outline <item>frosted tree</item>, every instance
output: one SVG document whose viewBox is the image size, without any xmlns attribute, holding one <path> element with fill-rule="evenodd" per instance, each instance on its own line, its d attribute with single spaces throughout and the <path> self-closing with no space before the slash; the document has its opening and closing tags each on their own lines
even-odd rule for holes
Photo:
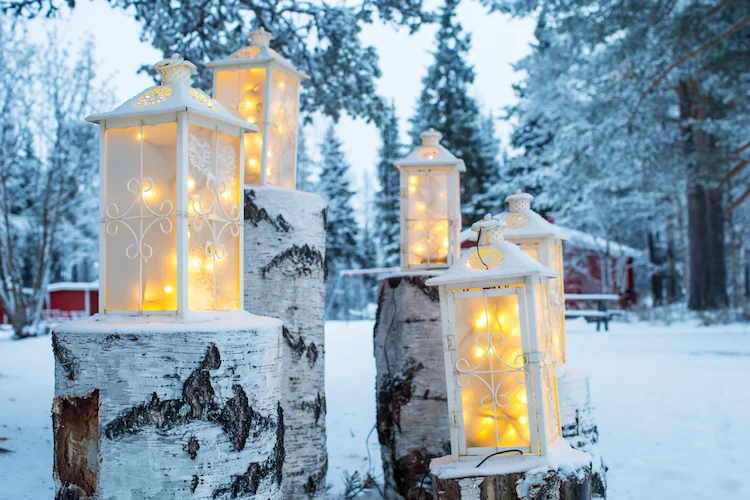
<svg viewBox="0 0 750 500">
<path fill-rule="evenodd" d="M 91 44 L 86 44 L 78 57 L 73 57 L 62 48 L 58 37 L 51 34 L 46 44 L 37 46 L 27 43 L 23 26 L 1 18 L 0 26 L 0 58 L 3 69 L 0 79 L 0 230 L 0 301 L 18 338 L 37 333 L 45 297 L 45 289 L 55 260 L 69 265 L 82 255 L 94 256 L 96 244 L 95 235 L 98 215 L 96 192 L 98 184 L 97 130 L 83 119 L 101 104 L 99 95 L 92 85 L 94 75 Z"/>
<path fill-rule="evenodd" d="M 403 156 L 403 148 L 400 142 L 399 133 L 399 124 L 394 103 L 392 102 L 386 113 L 380 126 L 381 146 L 379 150 L 379 161 L 377 167 L 377 174 L 380 187 L 375 196 L 376 219 L 375 224 L 376 239 L 378 243 L 379 253 L 378 260 L 381 265 L 390 267 L 399 265 L 400 238 L 400 218 L 399 214 L 400 200 L 399 173 L 393 164 Z"/>
<path fill-rule="evenodd" d="M 176 3 L 170 0 L 122 0 L 108 2 L 114 6 L 133 13 L 142 25 L 142 38 L 150 42 L 167 57 L 177 51 L 200 68 L 194 80 L 198 88 L 210 88 L 210 72 L 201 63 L 224 57 L 247 44 L 246 36 L 251 27 L 263 27 L 277 36 L 270 46 L 293 62 L 296 67 L 312 77 L 302 85 L 301 106 L 303 112 L 321 111 L 337 120 L 343 110 L 354 116 L 378 119 L 385 106 L 376 92 L 375 80 L 381 73 L 375 48 L 364 44 L 360 39 L 362 27 L 377 20 L 407 27 L 414 31 L 432 16 L 423 9 L 422 1 L 376 0 L 350 5 L 338 2 L 311 2 L 291 0 L 256 0 L 249 2 L 238 0 L 183 0 Z M 76 2 L 68 0 L 6 0 L 1 4 L 4 11 L 27 17 L 52 16 L 61 10 L 74 8 Z M 144 72 L 152 68 L 142 67 Z"/>
<path fill-rule="evenodd" d="M 461 177 L 462 212 L 464 225 L 468 225 L 496 207 L 487 204 L 487 199 L 478 197 L 499 180 L 499 167 L 497 158 L 490 158 L 482 154 L 483 141 L 481 127 L 482 119 L 477 102 L 469 93 L 476 74 L 467 59 L 471 44 L 470 34 L 464 34 L 462 26 L 456 19 L 457 0 L 446 0 L 439 17 L 440 27 L 436 35 L 437 46 L 434 52 L 434 60 L 422 81 L 423 89 L 418 99 L 415 116 L 410 120 L 412 127 L 410 133 L 416 146 L 420 143 L 419 134 L 431 126 L 442 133 L 445 147 L 466 163 L 466 171 Z"/>
<path fill-rule="evenodd" d="M 300 124 L 298 133 L 297 150 L 297 162 L 296 185 L 296 189 L 303 191 L 311 192 L 315 192 L 315 184 L 313 180 L 314 161 L 310 158 L 310 152 L 307 147 L 307 140 L 304 129 L 304 125 Z"/>
<path fill-rule="evenodd" d="M 327 129 L 320 147 L 321 155 L 321 168 L 317 191 L 328 203 L 328 208 L 326 222 L 326 263 L 328 271 L 327 294 L 329 301 L 336 284 L 339 271 L 359 267 L 361 264 L 359 244 L 359 230 L 351 203 L 354 193 L 350 186 L 349 175 L 350 167 L 345 158 L 341 142 L 336 135 L 333 123 Z"/>
</svg>

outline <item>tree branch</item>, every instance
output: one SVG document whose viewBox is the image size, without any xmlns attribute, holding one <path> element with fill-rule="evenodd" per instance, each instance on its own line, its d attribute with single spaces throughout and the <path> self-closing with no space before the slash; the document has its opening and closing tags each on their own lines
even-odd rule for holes
<svg viewBox="0 0 750 500">
<path fill-rule="evenodd" d="M 722 34 L 705 44 L 693 50 L 668 66 L 649 86 L 640 96 L 635 108 L 626 123 L 627 127 L 634 119 L 646 98 L 672 71 L 686 62 L 692 59 L 704 51 L 723 41 L 739 31 L 750 23 L 750 16 L 746 16 Z"/>
<path fill-rule="evenodd" d="M 731 214 L 749 198 L 750 198 L 750 186 L 744 191 L 745 192 L 732 202 L 730 204 L 726 210 L 727 214 Z"/>
</svg>

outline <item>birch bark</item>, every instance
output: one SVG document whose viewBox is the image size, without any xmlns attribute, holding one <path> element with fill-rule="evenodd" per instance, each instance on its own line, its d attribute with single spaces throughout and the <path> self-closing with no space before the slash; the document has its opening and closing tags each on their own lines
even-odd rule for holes
<svg viewBox="0 0 750 500">
<path fill-rule="evenodd" d="M 286 499 L 324 498 L 326 490 L 327 459 L 325 418 L 326 408 L 324 377 L 324 326 L 325 304 L 325 229 L 326 203 L 315 194 L 267 186 L 258 186 L 245 190 L 245 212 L 244 249 L 245 255 L 244 308 L 253 313 L 280 318 L 283 322 L 282 373 L 283 406 L 285 413 L 286 460 L 284 464 L 283 494 Z"/>
</svg>

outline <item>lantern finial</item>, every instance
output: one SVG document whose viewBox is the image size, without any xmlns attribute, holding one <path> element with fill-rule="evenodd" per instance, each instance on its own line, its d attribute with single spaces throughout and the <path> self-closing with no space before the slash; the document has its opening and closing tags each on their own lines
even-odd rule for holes
<svg viewBox="0 0 750 500">
<path fill-rule="evenodd" d="M 420 136 L 422 140 L 422 146 L 430 146 L 434 147 L 438 145 L 440 140 L 442 139 L 442 134 L 433 128 L 430 128 L 423 132 Z"/>
<path fill-rule="evenodd" d="M 521 189 L 517 189 L 514 194 L 507 196 L 505 200 L 509 205 L 509 211 L 512 213 L 518 213 L 523 212 L 530 209 L 530 204 L 534 197 L 531 195 L 522 191 Z"/>
<path fill-rule="evenodd" d="M 266 31 L 262 26 L 257 30 L 249 33 L 248 37 L 249 37 L 251 46 L 263 48 L 269 47 L 270 41 L 274 39 L 274 35 L 270 32 Z"/>
<path fill-rule="evenodd" d="M 478 233 L 478 237 L 477 246 L 483 246 L 494 245 L 504 240 L 503 231 L 507 224 L 505 221 L 495 218 L 489 213 L 484 216 L 482 220 L 475 222 L 471 227 L 471 231 Z"/>
<path fill-rule="evenodd" d="M 185 60 L 179 53 L 173 53 L 171 57 L 165 59 L 155 64 L 156 71 L 162 75 L 161 85 L 165 85 L 184 84 L 189 86 L 191 83 L 191 75 L 196 72 L 196 66 L 190 62 Z"/>
</svg>

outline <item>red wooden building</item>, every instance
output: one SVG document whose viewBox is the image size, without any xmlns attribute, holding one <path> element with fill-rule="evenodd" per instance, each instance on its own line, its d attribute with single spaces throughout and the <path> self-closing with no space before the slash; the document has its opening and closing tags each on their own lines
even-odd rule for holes
<svg viewBox="0 0 750 500">
<path fill-rule="evenodd" d="M 44 308 L 42 315 L 44 319 L 59 321 L 81 318 L 94 314 L 98 311 L 98 282 L 86 283 L 64 283 L 53 283 L 48 285 Z M 0 318 L 4 324 L 8 321 L 0 304 Z"/>
</svg>

